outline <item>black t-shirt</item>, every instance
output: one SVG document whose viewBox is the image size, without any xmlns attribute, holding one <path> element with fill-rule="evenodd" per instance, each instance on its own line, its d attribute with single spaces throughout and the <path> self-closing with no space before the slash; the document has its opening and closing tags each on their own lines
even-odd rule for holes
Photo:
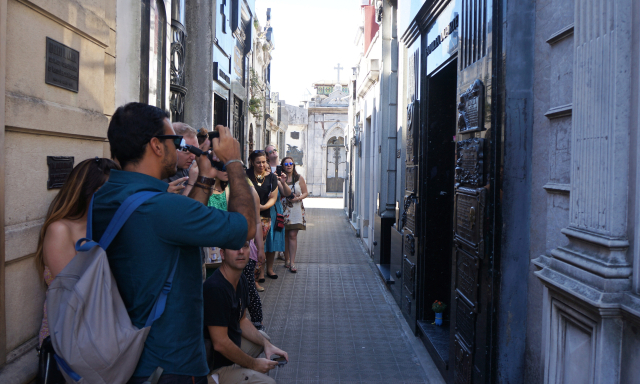
<svg viewBox="0 0 640 384">
<path fill-rule="evenodd" d="M 277 182 L 278 182 L 277 176 L 273 173 L 266 175 L 262 185 L 258 185 L 253 169 L 248 169 L 247 174 L 259 196 L 261 205 L 264 205 L 268 202 L 270 193 L 274 191 L 278 186 Z M 260 212 L 261 217 L 271 218 L 270 209 L 268 209 Z"/>
<path fill-rule="evenodd" d="M 241 338 L 242 332 L 239 324 L 243 314 L 247 306 L 249 298 L 246 277 L 242 274 L 235 290 L 231 283 L 223 276 L 219 268 L 203 283 L 204 323 L 205 337 L 210 340 L 210 335 L 208 330 L 208 326 L 219 326 L 228 328 L 228 335 L 230 340 L 239 347 L 241 346 Z M 219 352 L 212 350 L 213 356 L 213 363 L 212 370 L 235 364 Z"/>
</svg>

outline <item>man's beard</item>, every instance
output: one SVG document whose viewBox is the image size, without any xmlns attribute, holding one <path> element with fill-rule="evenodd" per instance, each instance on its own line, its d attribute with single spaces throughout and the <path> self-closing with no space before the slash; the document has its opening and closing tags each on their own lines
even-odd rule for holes
<svg viewBox="0 0 640 384">
<path fill-rule="evenodd" d="M 162 161 L 162 168 L 161 179 L 166 179 L 173 176 L 177 173 L 177 162 L 169 158 L 169 152 L 167 147 L 165 144 L 165 155 Z M 177 161 L 177 156 L 176 159 Z"/>
</svg>

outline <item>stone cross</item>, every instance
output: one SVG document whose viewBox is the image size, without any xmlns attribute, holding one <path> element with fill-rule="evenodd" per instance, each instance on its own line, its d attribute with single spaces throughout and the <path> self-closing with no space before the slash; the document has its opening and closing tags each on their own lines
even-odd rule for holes
<svg viewBox="0 0 640 384">
<path fill-rule="evenodd" d="M 345 69 L 339 65 L 341 64 L 339 62 L 337 66 L 333 68 L 337 70 L 337 82 L 339 85 L 340 81 L 339 78 L 340 70 Z"/>
</svg>

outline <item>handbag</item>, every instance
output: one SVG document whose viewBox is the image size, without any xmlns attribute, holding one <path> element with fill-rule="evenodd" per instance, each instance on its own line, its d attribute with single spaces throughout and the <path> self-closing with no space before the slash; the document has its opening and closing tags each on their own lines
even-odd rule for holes
<svg viewBox="0 0 640 384">
<path fill-rule="evenodd" d="M 65 382 L 64 378 L 58 367 L 57 363 L 54 357 L 55 353 L 50 336 L 47 336 L 43 341 L 42 345 L 37 348 L 39 361 L 38 372 L 36 379 L 36 384 L 64 384 Z"/>
<path fill-rule="evenodd" d="M 285 227 L 285 219 L 283 214 L 277 213 L 276 212 L 276 216 L 275 229 L 278 231 L 282 231 Z"/>
</svg>

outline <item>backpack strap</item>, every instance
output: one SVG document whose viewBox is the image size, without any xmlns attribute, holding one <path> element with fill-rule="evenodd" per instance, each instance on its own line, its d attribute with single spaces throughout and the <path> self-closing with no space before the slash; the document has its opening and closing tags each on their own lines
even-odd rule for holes
<svg viewBox="0 0 640 384">
<path fill-rule="evenodd" d="M 142 191 L 144 192 L 139 192 L 132 195 L 127 198 L 118 209 L 108 226 L 99 242 L 100 245 L 105 251 L 126 222 L 132 213 L 142 204 L 152 197 L 162 193 L 158 192 Z"/>
<path fill-rule="evenodd" d="M 152 309 L 145 325 L 145 327 L 151 326 L 155 320 L 157 320 L 163 313 L 165 309 L 167 298 L 172 288 L 172 283 L 178 264 L 180 255 L 178 252 L 178 256 L 175 262 L 172 270 L 169 277 L 164 284 L 162 290 L 159 295 Z"/>
<path fill-rule="evenodd" d="M 76 244 L 76 251 L 88 251 L 96 245 L 100 245 L 102 249 L 106 250 L 117 234 L 134 211 L 141 205 L 152 197 L 162 193 L 160 192 L 143 191 L 134 194 L 128 197 L 117 210 L 99 242 L 92 241 L 92 222 L 93 200 L 91 201 L 88 214 L 87 231 L 87 237 L 79 240 Z M 165 309 L 167 298 L 172 288 L 172 284 L 179 261 L 180 256 L 179 253 L 170 275 L 164 284 L 162 290 L 155 303 L 146 322 L 145 327 L 149 326 L 162 315 Z"/>
<path fill-rule="evenodd" d="M 92 198 L 89 206 L 87 220 L 87 228 L 86 237 L 78 240 L 75 246 L 77 252 L 88 251 L 96 245 L 100 245 L 102 249 L 106 250 L 117 234 L 133 212 L 142 204 L 152 197 L 162 193 L 160 192 L 143 191 L 134 194 L 125 199 L 114 215 L 112 219 L 99 242 L 97 244 L 93 239 L 92 226 L 92 222 L 94 199 Z"/>
</svg>

